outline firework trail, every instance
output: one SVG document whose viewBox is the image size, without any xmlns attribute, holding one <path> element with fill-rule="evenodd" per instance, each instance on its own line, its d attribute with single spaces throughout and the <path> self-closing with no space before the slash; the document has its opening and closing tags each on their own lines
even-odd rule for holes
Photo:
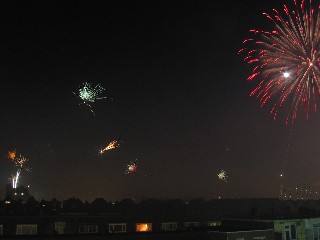
<svg viewBox="0 0 320 240">
<path fill-rule="evenodd" d="M 108 97 L 102 96 L 102 94 L 105 89 L 99 84 L 97 84 L 94 88 L 91 83 L 85 82 L 79 88 L 77 93 L 73 92 L 79 99 L 80 97 L 81 102 L 79 105 L 83 104 L 89 107 L 90 111 L 95 115 L 95 114 L 91 105 L 91 104 L 96 102 L 98 100 L 104 99 Z"/>
<path fill-rule="evenodd" d="M 317 102 L 320 92 L 319 88 L 320 80 L 320 6 L 313 6 L 312 0 L 306 1 L 293 0 L 293 8 L 291 9 L 284 4 L 282 12 L 274 9 L 272 14 L 262 13 L 272 22 L 274 27 L 271 31 L 259 30 L 250 30 L 254 37 L 243 42 L 245 46 L 238 53 L 245 52 L 244 61 L 250 65 L 253 69 L 247 80 L 251 81 L 258 78 L 261 82 L 251 91 L 251 96 L 254 95 L 260 100 L 262 106 L 268 103 L 271 105 L 270 115 L 275 119 L 281 107 L 285 104 L 291 105 L 290 109 L 288 113 L 286 123 L 289 121 L 294 122 L 298 111 L 302 107 L 308 119 L 310 109 L 317 110 Z"/>
<path fill-rule="evenodd" d="M 18 187 L 17 186 L 19 178 L 21 172 L 21 168 L 17 170 L 16 175 L 12 175 L 12 186 L 14 189 Z"/>
<path fill-rule="evenodd" d="M 228 176 L 227 172 L 225 170 L 221 170 L 217 175 L 219 179 L 224 181 L 227 182 Z"/>
<path fill-rule="evenodd" d="M 8 157 L 13 164 L 17 167 L 18 167 L 18 169 L 15 175 L 12 175 L 11 179 L 12 181 L 12 187 L 15 188 L 16 188 L 19 181 L 19 178 L 23 169 L 29 172 L 31 171 L 31 168 L 23 166 L 30 160 L 20 155 L 18 158 L 16 155 L 16 150 L 14 150 L 8 152 Z"/>
<path fill-rule="evenodd" d="M 126 169 L 125 173 L 128 174 L 130 174 L 136 172 L 138 167 L 137 160 L 133 161 L 135 162 L 131 162 L 126 165 Z"/>
<path fill-rule="evenodd" d="M 16 175 L 12 177 L 12 184 L 13 188 L 16 188 L 18 184 L 19 178 L 21 174 L 21 172 L 23 169 L 29 172 L 31 171 L 31 168 L 27 167 L 24 167 L 25 163 L 28 162 L 28 159 L 20 155 L 20 156 L 15 158 L 15 165 L 20 168 L 16 171 Z"/>
<path fill-rule="evenodd" d="M 104 153 L 106 151 L 120 147 L 120 145 L 119 141 L 115 140 L 114 140 L 110 142 L 104 149 L 100 150 L 100 154 Z"/>
</svg>

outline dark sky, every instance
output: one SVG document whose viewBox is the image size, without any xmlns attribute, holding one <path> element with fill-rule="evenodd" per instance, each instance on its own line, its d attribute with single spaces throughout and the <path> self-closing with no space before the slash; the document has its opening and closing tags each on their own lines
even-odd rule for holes
<svg viewBox="0 0 320 240">
<path fill-rule="evenodd" d="M 319 133 L 319 113 L 314 113 L 308 121 L 301 114 L 293 126 L 285 126 L 285 118 L 280 116 L 275 122 L 269 115 L 269 108 L 260 108 L 258 99 L 248 95 L 257 82 L 246 82 L 250 69 L 237 54 L 250 29 L 271 27 L 270 23 L 263 17 L 262 12 L 278 6 L 280 1 L 191 1 L 42 1 L 1 1 L 0 6 L 0 82 L 1 86 L 0 103 L 1 116 L 0 135 L 0 196 L 4 197 L 5 186 L 11 174 L 16 170 L 5 156 L 11 148 L 28 158 L 32 172 L 22 172 L 21 185 L 30 185 L 30 192 L 38 199 L 55 197 L 62 200 L 72 196 L 91 201 L 97 197 L 113 200 L 128 198 L 139 200 L 144 197 L 161 199 L 176 198 L 188 199 L 192 198 L 243 197 L 278 197 L 280 181 L 279 176 L 287 160 L 285 180 L 288 185 L 319 187 L 320 148 Z M 105 94 L 114 100 L 100 100 L 92 105 L 96 116 L 83 106 L 79 106 L 79 99 L 73 94 L 83 82 L 99 83 L 106 89 Z M 122 139 L 121 147 L 100 156 L 99 150 L 113 139 Z M 125 175 L 125 164 L 136 159 L 139 164 L 138 173 Z M 217 174 L 222 168 L 229 173 L 228 182 L 219 181 Z"/>
</svg>

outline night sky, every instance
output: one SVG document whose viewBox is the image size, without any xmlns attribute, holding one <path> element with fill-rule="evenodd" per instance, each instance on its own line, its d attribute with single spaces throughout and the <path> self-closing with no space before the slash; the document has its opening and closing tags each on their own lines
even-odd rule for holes
<svg viewBox="0 0 320 240">
<path fill-rule="evenodd" d="M 66 199 L 73 196 L 89 202 L 99 196 L 111 201 L 127 198 L 138 200 L 145 198 L 170 199 L 175 198 L 190 199 L 194 198 L 277 197 L 279 193 L 280 177 L 285 161 L 285 182 L 291 186 L 310 186 L 320 188 L 319 172 L 320 140 L 320 113 L 313 113 L 308 121 L 301 113 L 293 126 L 285 124 L 285 112 L 274 121 L 269 114 L 269 106 L 261 108 L 258 99 L 249 96 L 250 92 L 257 83 L 245 81 L 251 70 L 237 53 L 252 28 L 272 29 L 272 24 L 261 14 L 281 5 L 276 0 L 262 1 L 138 1 L 1 1 L 0 6 L 0 108 L 1 112 L 0 139 L 0 197 L 4 198 L 6 185 L 10 176 L 17 170 L 5 156 L 9 150 L 16 149 L 18 153 L 28 158 L 32 172 L 22 172 L 20 185 L 30 185 L 30 192 L 37 199 Z M 106 90 L 104 94 L 110 98 L 92 104 L 96 117 L 73 94 L 83 82 L 102 85 Z M 100 155 L 99 150 L 115 139 L 121 139 L 121 147 Z M 137 159 L 139 166 L 135 174 L 125 174 L 126 163 Z M 228 172 L 229 178 L 227 183 L 218 179 L 217 174 L 222 169 Z"/>
</svg>

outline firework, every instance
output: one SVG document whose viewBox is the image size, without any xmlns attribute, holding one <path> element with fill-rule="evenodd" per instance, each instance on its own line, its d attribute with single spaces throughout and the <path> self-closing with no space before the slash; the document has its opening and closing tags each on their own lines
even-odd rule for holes
<svg viewBox="0 0 320 240">
<path fill-rule="evenodd" d="M 7 156 L 10 160 L 14 161 L 16 156 L 16 150 L 11 150 L 13 151 L 8 151 L 8 155 Z"/>
<path fill-rule="evenodd" d="M 285 186 L 283 189 L 283 193 L 280 197 L 280 199 L 287 200 L 287 199 L 300 200 L 306 200 L 315 199 L 313 200 L 319 199 L 319 197 L 318 190 L 310 186 L 298 187 L 289 186 Z"/>
<path fill-rule="evenodd" d="M 227 182 L 228 176 L 227 172 L 225 170 L 221 170 L 217 175 L 219 179 L 224 181 Z"/>
<path fill-rule="evenodd" d="M 21 168 L 17 170 L 16 175 L 12 175 L 12 179 L 11 177 L 12 181 L 12 186 L 14 189 L 18 187 L 17 186 L 19 178 L 21 172 Z"/>
<path fill-rule="evenodd" d="M 125 173 L 128 174 L 133 173 L 137 171 L 138 163 L 137 165 L 137 160 L 133 161 L 135 162 L 131 162 L 126 165 L 126 169 Z"/>
<path fill-rule="evenodd" d="M 12 183 L 12 187 L 15 188 L 17 187 L 20 175 L 21 175 L 21 172 L 23 169 L 29 172 L 31 171 L 31 168 L 23 166 L 30 160 L 20 155 L 19 157 L 16 156 L 16 152 L 15 150 L 13 151 L 9 151 L 8 153 L 8 157 L 14 164 L 18 169 L 15 175 L 12 175 L 11 179 Z"/>
<path fill-rule="evenodd" d="M 18 165 L 21 169 L 25 163 L 28 162 L 28 159 L 20 155 L 19 157 L 15 158 L 15 163 L 17 167 Z"/>
<path fill-rule="evenodd" d="M 11 160 L 15 165 L 20 167 L 22 168 L 25 163 L 28 162 L 28 159 L 20 155 L 18 158 L 17 155 L 16 150 L 11 150 L 13 151 L 8 151 L 8 153 L 7 158 Z"/>
<path fill-rule="evenodd" d="M 91 104 L 97 102 L 95 101 L 107 98 L 101 94 L 106 90 L 99 84 L 97 84 L 94 88 L 91 83 L 85 82 L 79 88 L 77 93 L 73 93 L 80 98 L 81 102 L 80 104 L 83 104 L 89 107 L 90 111 L 94 114 L 95 114 L 92 108 Z"/>
<path fill-rule="evenodd" d="M 22 169 L 22 168 L 28 170 L 31 168 L 25 168 L 25 166 L 24 166 L 29 160 L 26 158 L 20 155 L 18 156 L 20 157 L 16 157 L 16 155 L 14 159 L 12 159 L 12 161 L 15 165 L 16 166 Z"/>
<path fill-rule="evenodd" d="M 120 145 L 119 141 L 115 140 L 111 141 L 104 149 L 100 150 L 100 152 L 101 154 L 105 152 L 106 151 L 120 147 Z"/>
<path fill-rule="evenodd" d="M 259 84 L 251 91 L 251 96 L 254 95 L 260 100 L 262 106 L 266 104 L 270 104 L 270 115 L 275 119 L 280 109 L 286 104 L 291 106 L 287 116 L 287 121 L 294 121 L 300 108 L 304 110 L 308 119 L 310 109 L 317 110 L 317 101 L 320 94 L 319 86 L 320 82 L 320 6 L 313 6 L 312 0 L 304 1 L 294 0 L 292 10 L 284 4 L 282 12 L 274 9 L 272 14 L 263 13 L 267 18 L 272 21 L 274 27 L 271 31 L 259 30 L 250 30 L 254 37 L 244 41 L 245 47 L 240 50 L 239 53 L 244 52 L 245 56 L 244 61 L 251 65 L 253 69 L 247 80 L 260 79 Z"/>
</svg>

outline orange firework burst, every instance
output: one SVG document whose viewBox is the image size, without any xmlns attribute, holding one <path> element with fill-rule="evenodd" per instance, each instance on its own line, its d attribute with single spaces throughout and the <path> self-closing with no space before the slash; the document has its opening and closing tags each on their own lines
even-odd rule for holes
<svg viewBox="0 0 320 240">
<path fill-rule="evenodd" d="M 7 157 L 13 161 L 15 160 L 16 154 L 16 150 L 11 150 L 13 151 L 8 151 L 8 153 Z"/>
<path fill-rule="evenodd" d="M 101 154 L 105 152 L 106 151 L 117 148 L 118 147 L 120 147 L 120 143 L 116 140 L 114 140 L 108 144 L 105 148 L 100 151 Z"/>
</svg>

